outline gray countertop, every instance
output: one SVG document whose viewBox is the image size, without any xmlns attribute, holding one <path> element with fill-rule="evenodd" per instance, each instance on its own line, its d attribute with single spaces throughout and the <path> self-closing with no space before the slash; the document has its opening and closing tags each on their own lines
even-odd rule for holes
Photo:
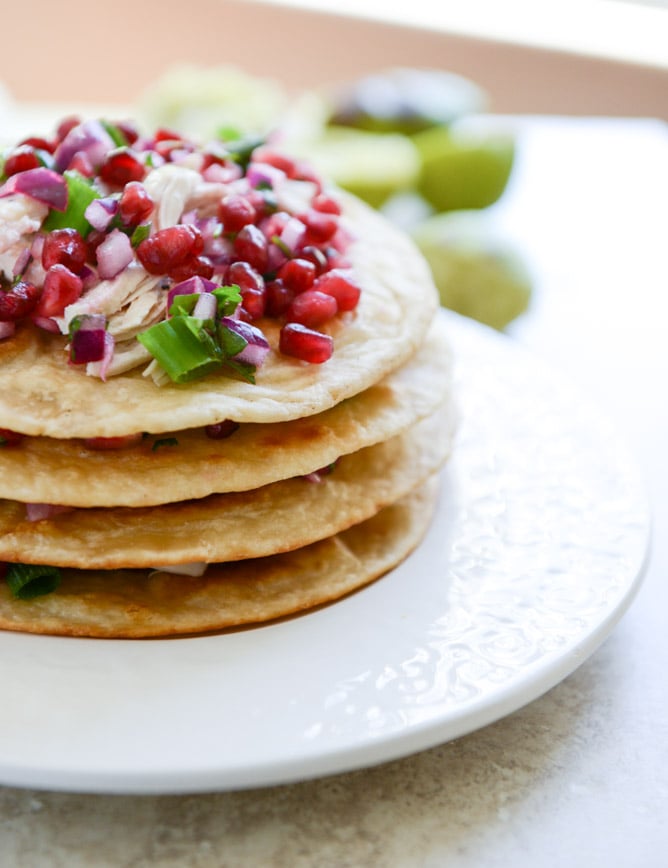
<svg viewBox="0 0 668 868">
<path fill-rule="evenodd" d="M 668 690 L 666 685 L 668 582 L 668 460 L 665 447 L 668 430 L 666 323 L 668 276 L 666 261 L 668 135 L 665 125 L 652 121 L 549 119 L 518 119 L 520 150 L 511 189 L 490 216 L 526 253 L 537 281 L 532 309 L 510 329 L 512 337 L 557 366 L 615 421 L 641 465 L 653 505 L 654 539 L 650 564 L 638 597 L 605 643 L 565 681 L 513 715 L 461 739 L 384 765 L 302 783 L 238 792 L 177 796 L 101 796 L 0 788 L 0 865 L 8 868 L 102 866 L 327 866 L 503 866 L 507 865 L 660 868 L 668 859 Z"/>
</svg>

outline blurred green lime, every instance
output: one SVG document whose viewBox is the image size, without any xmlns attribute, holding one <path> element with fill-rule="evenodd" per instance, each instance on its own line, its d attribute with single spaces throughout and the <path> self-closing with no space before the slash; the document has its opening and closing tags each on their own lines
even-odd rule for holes
<svg viewBox="0 0 668 868">
<path fill-rule="evenodd" d="M 497 201 L 505 189 L 511 173 L 515 154 L 514 138 L 506 132 L 485 129 L 446 127 L 440 126 L 419 133 L 411 138 L 420 155 L 422 166 L 417 186 L 419 192 L 437 212 L 485 208 Z"/>
<path fill-rule="evenodd" d="M 449 124 L 459 117 L 482 111 L 486 103 L 486 95 L 478 85 L 464 77 L 443 70 L 396 67 L 360 78 L 336 96 L 330 120 L 332 124 L 349 126 L 374 132 L 393 132 L 411 134 L 435 125 Z"/>
<path fill-rule="evenodd" d="M 410 139 L 398 134 L 380 134 L 333 126 L 325 129 L 320 138 L 308 143 L 305 154 L 321 173 L 345 189 L 353 193 L 374 207 L 379 207 L 393 194 L 413 187 L 417 181 L 420 165 L 418 154 Z"/>
<path fill-rule="evenodd" d="M 505 241 L 494 235 L 478 211 L 435 215 L 429 218 L 413 229 L 413 238 L 429 263 L 443 306 L 497 329 L 502 329 L 526 309 L 531 296 L 532 287 L 531 278 L 520 254 Z"/>
</svg>

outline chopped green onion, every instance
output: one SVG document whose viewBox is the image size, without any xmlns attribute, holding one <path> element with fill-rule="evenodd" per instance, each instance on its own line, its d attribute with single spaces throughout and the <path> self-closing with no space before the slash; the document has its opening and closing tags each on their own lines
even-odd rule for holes
<svg viewBox="0 0 668 868">
<path fill-rule="evenodd" d="M 126 137 L 119 127 L 111 122 L 104 120 L 99 121 L 113 141 L 116 147 L 127 147 L 129 143 Z"/>
<path fill-rule="evenodd" d="M 68 170 L 63 173 L 68 189 L 68 197 L 66 211 L 60 212 L 51 209 L 42 227 L 46 231 L 64 228 L 75 228 L 84 238 L 92 230 L 92 226 L 85 217 L 85 210 L 94 199 L 100 198 L 100 194 L 92 187 L 90 182 L 79 173 L 73 170 Z"/>
<path fill-rule="evenodd" d="M 264 143 L 264 139 L 259 137 L 252 138 L 238 138 L 234 141 L 225 141 L 225 147 L 230 158 L 242 167 L 245 171 L 249 164 L 254 150 Z"/>
<path fill-rule="evenodd" d="M 192 314 L 200 294 L 201 293 L 191 293 L 189 294 L 182 294 L 174 296 L 168 312 L 170 316 L 183 316 Z"/>
<path fill-rule="evenodd" d="M 139 224 L 130 237 L 132 247 L 135 248 L 150 235 L 151 227 L 151 223 L 147 223 L 143 224 Z"/>
<path fill-rule="evenodd" d="M 221 367 L 223 360 L 220 348 L 212 336 L 204 327 L 204 321 L 184 314 L 158 323 L 136 337 L 153 356 L 173 381 L 177 383 L 185 383 L 203 376 Z"/>
<path fill-rule="evenodd" d="M 271 239 L 272 243 L 278 247 L 287 258 L 291 259 L 293 256 L 293 251 L 279 236 L 275 235 Z"/>
<path fill-rule="evenodd" d="M 61 578 L 60 570 L 55 567 L 37 565 L 9 564 L 6 575 L 6 581 L 13 596 L 18 599 L 26 600 L 53 592 L 59 585 Z"/>
<path fill-rule="evenodd" d="M 229 359 L 241 353 L 248 345 L 248 341 L 241 335 L 224 325 L 219 324 L 218 329 L 218 336 L 222 350 L 226 358 Z"/>
<path fill-rule="evenodd" d="M 158 449 L 165 446 L 173 447 L 178 445 L 178 439 L 174 437 L 168 437 L 155 440 L 152 446 L 152 450 L 154 453 Z"/>
<path fill-rule="evenodd" d="M 219 287 L 213 290 L 212 294 L 216 297 L 218 306 L 218 316 L 229 316 L 235 311 L 237 306 L 242 302 L 240 287 L 236 284 Z"/>
</svg>

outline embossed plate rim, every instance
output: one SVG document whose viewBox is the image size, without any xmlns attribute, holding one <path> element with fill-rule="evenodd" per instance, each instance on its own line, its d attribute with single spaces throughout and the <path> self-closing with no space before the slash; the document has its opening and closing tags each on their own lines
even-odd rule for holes
<svg viewBox="0 0 668 868">
<path fill-rule="evenodd" d="M 405 563 L 380 581 L 338 603 L 291 620 L 219 636 L 148 642 L 78 640 L 0 633 L 0 675 L 3 685 L 3 713 L 0 717 L 0 782 L 10 785 L 101 793 L 171 793 L 234 789 L 278 784 L 363 767 L 397 758 L 471 732 L 520 708 L 563 680 L 601 644 L 631 602 L 641 582 L 649 541 L 649 510 L 637 466 L 608 424 L 577 393 L 508 338 L 447 313 L 456 354 L 463 423 L 455 454 L 443 474 L 442 500 L 427 539 Z M 518 441 L 531 450 L 531 461 L 516 453 Z M 542 524 L 527 521 L 540 505 Z M 605 502 L 590 519 L 591 504 Z"/>
</svg>

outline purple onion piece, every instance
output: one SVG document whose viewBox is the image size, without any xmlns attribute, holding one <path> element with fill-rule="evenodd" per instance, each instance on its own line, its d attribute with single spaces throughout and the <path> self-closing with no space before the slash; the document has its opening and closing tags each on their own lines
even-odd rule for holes
<svg viewBox="0 0 668 868">
<path fill-rule="evenodd" d="M 108 152 L 115 148 L 115 143 L 100 121 L 96 120 L 89 120 L 72 128 L 57 148 L 54 154 L 54 163 L 57 171 L 62 172 L 68 168 L 75 154 L 82 152 L 88 157 L 93 168 L 97 169 L 103 162 Z"/>
<path fill-rule="evenodd" d="M 208 293 L 200 293 L 192 313 L 194 317 L 202 319 L 214 319 L 217 312 L 217 299 L 212 293 Z"/>
<path fill-rule="evenodd" d="M 114 278 L 130 264 L 135 256 L 129 237 L 118 229 L 114 229 L 96 249 L 96 254 L 99 277 L 103 280 Z"/>
<path fill-rule="evenodd" d="M 246 340 L 247 344 L 241 352 L 232 357 L 236 361 L 242 362 L 253 365 L 258 368 L 262 365 L 270 349 L 269 344 L 264 335 L 259 329 L 249 323 L 227 317 L 222 317 L 220 323 Z"/>
<path fill-rule="evenodd" d="M 17 193 L 21 193 L 54 209 L 61 212 L 66 210 L 68 199 L 68 191 L 66 179 L 61 175 L 44 166 L 17 173 L 9 177 L 0 189 L 0 197 L 5 197 Z"/>
<path fill-rule="evenodd" d="M 169 289 L 167 299 L 167 310 L 169 310 L 176 295 L 187 295 L 203 293 L 210 293 L 219 286 L 219 284 L 199 276 L 194 276 L 176 284 Z"/>
<path fill-rule="evenodd" d="M 103 360 L 105 349 L 105 332 L 104 328 L 88 329 L 82 326 L 72 335 L 70 350 L 70 361 L 74 364 L 86 364 L 90 362 L 97 362 Z"/>
<path fill-rule="evenodd" d="M 105 231 L 117 213 L 119 207 L 119 203 L 117 199 L 109 197 L 95 199 L 85 208 L 84 216 L 94 229 L 101 231 Z"/>
<path fill-rule="evenodd" d="M 254 188 L 260 185 L 268 185 L 273 188 L 278 185 L 287 178 L 286 173 L 272 165 L 258 162 L 251 162 L 248 167 L 246 175 L 249 184 Z"/>
</svg>

